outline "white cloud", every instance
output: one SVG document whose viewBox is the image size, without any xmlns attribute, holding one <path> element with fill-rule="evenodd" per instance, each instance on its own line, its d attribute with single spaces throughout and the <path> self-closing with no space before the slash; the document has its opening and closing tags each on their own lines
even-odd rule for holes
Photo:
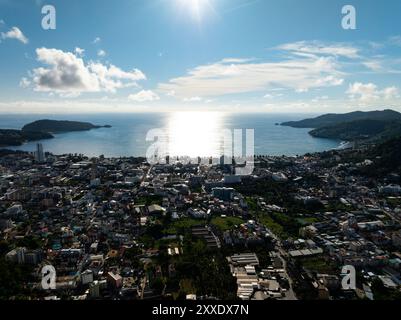
<svg viewBox="0 0 401 320">
<path fill-rule="evenodd" d="M 351 99 L 356 100 L 360 100 L 361 102 L 365 102 L 379 99 L 379 97 L 376 85 L 372 83 L 364 84 L 359 82 L 355 82 L 357 83 L 350 84 L 349 88 L 346 93 L 350 96 Z"/>
<path fill-rule="evenodd" d="M 93 41 L 93 42 L 91 43 L 96 44 L 101 42 L 101 38 L 100 37 L 96 37 Z"/>
<path fill-rule="evenodd" d="M 359 49 L 349 45 L 341 44 L 328 44 L 318 41 L 299 41 L 301 42 L 290 43 L 282 45 L 277 47 L 277 49 L 291 52 L 296 55 L 309 57 L 318 55 L 319 56 L 325 55 L 326 56 L 330 56 L 345 57 L 349 58 L 354 59 L 359 57 Z"/>
<path fill-rule="evenodd" d="M 166 95 L 170 97 L 174 97 L 176 94 L 174 90 L 172 90 L 167 92 L 166 91 Z"/>
<path fill-rule="evenodd" d="M 361 63 L 367 68 L 373 71 L 378 72 L 382 70 L 383 70 L 383 66 L 381 61 L 377 60 L 368 60 Z"/>
<path fill-rule="evenodd" d="M 254 59 L 250 59 L 234 58 L 226 58 L 221 61 L 224 63 L 243 63 L 248 62 L 253 60 Z"/>
<path fill-rule="evenodd" d="M 19 85 L 21 85 L 19 86 L 23 88 L 27 88 L 31 85 L 31 81 L 25 77 L 23 77 L 20 81 Z"/>
<path fill-rule="evenodd" d="M 380 99 L 391 100 L 399 97 L 399 90 L 395 87 L 388 87 L 381 90 L 378 89 L 377 85 L 370 83 L 365 84 L 358 82 L 356 82 L 352 84 L 351 83 L 346 93 L 348 94 L 350 99 L 365 103 L 372 102 L 376 101 Z"/>
<path fill-rule="evenodd" d="M 97 63 L 91 62 L 89 65 L 90 70 L 98 75 L 101 80 L 114 79 L 125 80 L 133 82 L 141 80 L 146 80 L 146 76 L 138 69 L 134 69 L 131 71 L 124 71 L 117 67 L 113 65 L 105 65 L 101 63 Z"/>
<path fill-rule="evenodd" d="M 313 88 L 336 86 L 343 84 L 343 74 L 340 69 L 335 57 L 295 57 L 277 62 L 249 62 L 233 63 L 231 58 L 228 63 L 226 59 L 209 65 L 202 65 L 188 71 L 187 75 L 172 79 L 167 83 L 159 84 L 159 90 L 166 93 L 174 91 L 176 96 L 183 99 L 194 97 L 211 97 L 232 94 L 246 93 L 264 91 L 278 87 L 296 90 L 297 91 L 306 91 Z"/>
<path fill-rule="evenodd" d="M 84 56 L 85 50 L 81 48 L 77 47 L 76 47 L 74 51 L 76 55 L 81 57 Z"/>
<path fill-rule="evenodd" d="M 23 44 L 27 44 L 29 41 L 28 39 L 18 27 L 12 27 L 9 31 L 4 33 L 2 31 L 1 35 L 2 39 L 14 39 L 19 41 L 23 43 Z"/>
<path fill-rule="evenodd" d="M 102 57 L 106 56 L 106 52 L 105 51 L 101 49 L 102 50 L 98 50 L 97 55 L 100 57 Z"/>
<path fill-rule="evenodd" d="M 185 98 L 184 97 L 183 102 L 201 102 L 203 99 L 201 97 L 197 96 L 195 97 Z"/>
<path fill-rule="evenodd" d="M 390 100 L 392 99 L 399 98 L 399 92 L 398 88 L 394 87 L 389 87 L 382 90 L 382 94 L 386 100 Z"/>
<path fill-rule="evenodd" d="M 129 95 L 128 98 L 129 100 L 138 102 L 155 101 L 160 100 L 160 98 L 157 94 L 150 90 L 143 90 L 139 92 L 138 93 Z"/>
<path fill-rule="evenodd" d="M 268 99 L 272 99 L 281 97 L 284 95 L 281 93 L 277 93 L 271 92 L 273 93 L 268 93 L 263 96 L 264 98 Z"/>
<path fill-rule="evenodd" d="M 278 60 L 236 58 L 232 57 L 226 58 L 214 63 L 198 66 L 187 71 L 186 75 L 171 79 L 167 82 L 159 84 L 158 88 L 162 93 L 175 92 L 176 98 L 187 99 L 194 97 L 203 98 L 236 94 L 251 93 L 279 88 L 290 89 L 300 93 L 315 89 L 343 85 L 346 74 L 341 70 L 346 65 L 340 60 L 344 58 L 353 59 L 362 58 L 359 54 L 360 49 L 343 43 L 325 43 L 318 41 L 303 41 L 281 45 L 272 49 L 285 57 Z"/>
<path fill-rule="evenodd" d="M 326 95 L 322 95 L 324 96 L 318 96 L 311 100 L 311 101 L 316 103 L 319 102 L 328 100 L 330 98 Z"/>
<path fill-rule="evenodd" d="M 90 62 L 86 64 L 82 58 L 73 53 L 55 49 L 41 48 L 36 49 L 37 60 L 47 66 L 34 69 L 31 73 L 31 81 L 35 91 L 44 92 L 54 92 L 63 95 L 79 94 L 85 92 L 114 92 L 118 89 L 133 86 L 137 86 L 137 81 L 145 80 L 146 76 L 139 70 L 135 69 L 131 71 L 124 71 L 113 65 L 105 65 L 100 63 Z"/>
</svg>

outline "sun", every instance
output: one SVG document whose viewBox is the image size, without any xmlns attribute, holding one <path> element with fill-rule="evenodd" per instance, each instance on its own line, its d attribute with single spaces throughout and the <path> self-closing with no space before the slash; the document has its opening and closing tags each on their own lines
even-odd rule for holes
<svg viewBox="0 0 401 320">
<path fill-rule="evenodd" d="M 178 4 L 178 6 L 188 14 L 188 12 L 191 16 L 191 17 L 199 21 L 202 20 L 202 19 L 209 9 L 213 8 L 211 6 L 210 0 L 177 0 Z"/>
</svg>

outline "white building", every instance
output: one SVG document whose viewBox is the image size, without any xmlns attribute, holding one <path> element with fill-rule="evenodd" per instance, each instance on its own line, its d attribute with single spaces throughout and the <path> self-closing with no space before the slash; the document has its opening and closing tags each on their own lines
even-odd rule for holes
<svg viewBox="0 0 401 320">
<path fill-rule="evenodd" d="M 85 285 L 93 282 L 93 272 L 91 270 L 87 270 L 81 273 L 81 281 L 83 285 Z"/>
<path fill-rule="evenodd" d="M 40 143 L 38 143 L 37 146 L 35 153 L 35 160 L 40 163 L 45 161 L 45 157 L 43 149 L 43 145 Z"/>
</svg>

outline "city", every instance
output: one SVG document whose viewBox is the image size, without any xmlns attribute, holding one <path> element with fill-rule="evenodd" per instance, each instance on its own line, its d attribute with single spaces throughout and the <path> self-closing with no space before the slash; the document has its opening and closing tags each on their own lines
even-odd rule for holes
<svg viewBox="0 0 401 320">
<path fill-rule="evenodd" d="M 368 148 L 363 146 L 293 157 L 255 156 L 255 170 L 251 176 L 232 175 L 235 164 L 182 163 L 172 158 L 164 164 L 148 164 L 145 158 L 91 158 L 75 154 L 56 156 L 46 152 L 38 143 L 35 153 L 2 150 L 0 160 L 0 186 L 2 193 L 0 212 L 1 250 L 1 277 L 15 273 L 0 291 L 2 299 L 55 300 L 97 300 L 101 299 L 124 300 L 159 299 L 168 300 L 321 300 L 400 299 L 401 191 L 399 174 L 390 170 L 384 174 L 372 175 L 372 170 L 380 157 L 371 157 Z M 342 288 L 342 267 L 356 266 L 356 288 Z M 56 273 L 53 287 L 43 282 L 42 268 L 49 265 L 53 266 Z"/>
<path fill-rule="evenodd" d="M 0 0 L 0 305 L 14 317 L 20 312 L 49 319 L 63 316 L 74 319 L 87 312 L 90 318 L 124 316 L 143 319 L 218 317 L 297 319 L 304 314 L 309 319 L 317 317 L 359 318 L 376 313 L 381 318 L 401 300 L 401 0 L 329 0 L 103 0 Z"/>
</svg>

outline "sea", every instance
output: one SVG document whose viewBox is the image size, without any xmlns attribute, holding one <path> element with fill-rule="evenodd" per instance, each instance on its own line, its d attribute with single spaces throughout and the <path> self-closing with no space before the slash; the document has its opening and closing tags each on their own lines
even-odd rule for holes
<svg viewBox="0 0 401 320">
<path fill-rule="evenodd" d="M 228 133 L 232 133 L 232 141 L 242 141 L 242 147 L 245 153 L 246 144 L 253 144 L 254 154 L 261 155 L 282 156 L 280 155 L 293 156 L 336 149 L 340 147 L 342 142 L 337 140 L 314 138 L 308 132 L 312 129 L 302 129 L 280 126 L 281 122 L 299 120 L 312 116 L 311 115 L 279 114 L 204 112 L 172 112 L 168 113 L 92 114 L 36 114 L 0 115 L 0 129 L 21 129 L 25 124 L 42 119 L 83 121 L 92 123 L 96 125 L 110 125 L 112 128 L 103 128 L 86 131 L 54 134 L 54 139 L 44 140 L 26 143 L 21 146 L 6 148 L 11 150 L 35 151 L 37 143 L 41 143 L 45 152 L 50 152 L 57 155 L 68 154 L 83 154 L 90 157 L 96 157 L 102 155 L 106 157 L 137 157 L 146 156 L 147 152 L 158 143 L 168 144 L 168 149 L 171 155 L 196 157 L 217 156 L 221 154 L 223 142 Z"/>
</svg>

